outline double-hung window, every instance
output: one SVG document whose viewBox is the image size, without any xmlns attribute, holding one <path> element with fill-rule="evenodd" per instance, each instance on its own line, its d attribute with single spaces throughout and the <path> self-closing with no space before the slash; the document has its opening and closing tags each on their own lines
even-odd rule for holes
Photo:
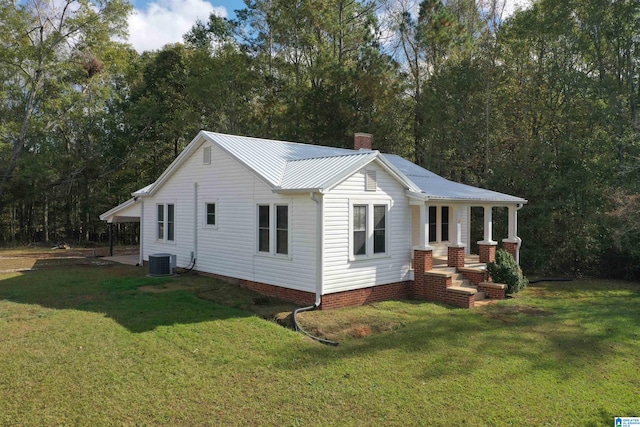
<svg viewBox="0 0 640 427">
<path fill-rule="evenodd" d="M 260 204 L 257 208 L 257 235 L 258 245 L 257 249 L 259 253 L 278 255 L 289 255 L 290 224 L 289 205 L 283 204 Z"/>
<path fill-rule="evenodd" d="M 372 203 L 357 203 L 352 205 L 351 209 L 352 213 L 351 222 L 351 256 L 355 258 L 359 258 L 377 255 L 382 255 L 387 253 L 388 239 L 388 215 L 389 205 L 385 203 L 370 202 Z"/>
<path fill-rule="evenodd" d="M 157 240 L 174 241 L 175 239 L 175 204 L 157 204 Z"/>
<path fill-rule="evenodd" d="M 217 203 L 213 202 L 206 202 L 204 205 L 204 226 L 208 228 L 217 228 Z"/>
</svg>

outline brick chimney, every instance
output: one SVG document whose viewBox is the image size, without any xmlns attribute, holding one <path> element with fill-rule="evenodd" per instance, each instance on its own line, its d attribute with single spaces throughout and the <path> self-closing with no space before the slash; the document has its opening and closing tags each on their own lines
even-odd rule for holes
<svg viewBox="0 0 640 427">
<path fill-rule="evenodd" d="M 373 135 L 366 133 L 355 133 L 354 142 L 354 150 L 366 149 L 371 150 L 372 146 Z"/>
</svg>

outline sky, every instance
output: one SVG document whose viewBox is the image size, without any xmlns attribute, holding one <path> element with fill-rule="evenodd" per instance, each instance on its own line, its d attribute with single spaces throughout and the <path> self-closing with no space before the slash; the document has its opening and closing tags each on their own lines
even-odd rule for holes
<svg viewBox="0 0 640 427">
<path fill-rule="evenodd" d="M 167 44 L 181 41 L 183 36 L 193 25 L 198 20 L 207 21 L 210 14 L 214 13 L 220 17 L 235 18 L 234 10 L 243 9 L 245 5 L 243 0 L 132 0 L 135 11 L 128 19 L 129 29 L 129 43 L 139 52 L 159 49 Z M 530 4 L 531 0 L 506 0 L 505 16 L 510 16 L 517 7 L 525 7 Z"/>
</svg>

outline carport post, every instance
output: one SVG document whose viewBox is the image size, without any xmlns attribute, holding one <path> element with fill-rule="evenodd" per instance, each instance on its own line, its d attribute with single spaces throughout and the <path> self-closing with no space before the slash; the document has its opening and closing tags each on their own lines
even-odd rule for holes
<svg viewBox="0 0 640 427">
<path fill-rule="evenodd" d="M 112 258 L 113 254 L 113 222 L 110 222 L 109 225 L 109 235 L 110 251 L 110 255 Z"/>
</svg>

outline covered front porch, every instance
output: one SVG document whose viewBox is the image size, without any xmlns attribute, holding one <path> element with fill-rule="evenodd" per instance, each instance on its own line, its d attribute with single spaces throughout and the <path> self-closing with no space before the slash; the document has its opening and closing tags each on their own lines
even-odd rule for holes
<svg viewBox="0 0 640 427">
<path fill-rule="evenodd" d="M 491 201 L 431 199 L 423 196 L 411 199 L 411 218 L 413 285 L 415 298 L 443 302 L 468 308 L 475 306 L 476 302 L 491 299 L 501 299 L 505 297 L 505 285 L 492 283 L 485 264 L 495 261 L 496 251 L 500 246 L 508 252 L 519 262 L 521 240 L 517 235 L 517 213 L 526 201 L 510 196 L 505 196 L 516 200 L 495 200 Z M 478 253 L 472 254 L 471 208 L 482 208 L 482 239 L 477 241 Z M 496 208 L 505 209 L 508 220 L 507 235 L 499 242 L 494 239 L 494 220 L 493 215 Z"/>
</svg>

